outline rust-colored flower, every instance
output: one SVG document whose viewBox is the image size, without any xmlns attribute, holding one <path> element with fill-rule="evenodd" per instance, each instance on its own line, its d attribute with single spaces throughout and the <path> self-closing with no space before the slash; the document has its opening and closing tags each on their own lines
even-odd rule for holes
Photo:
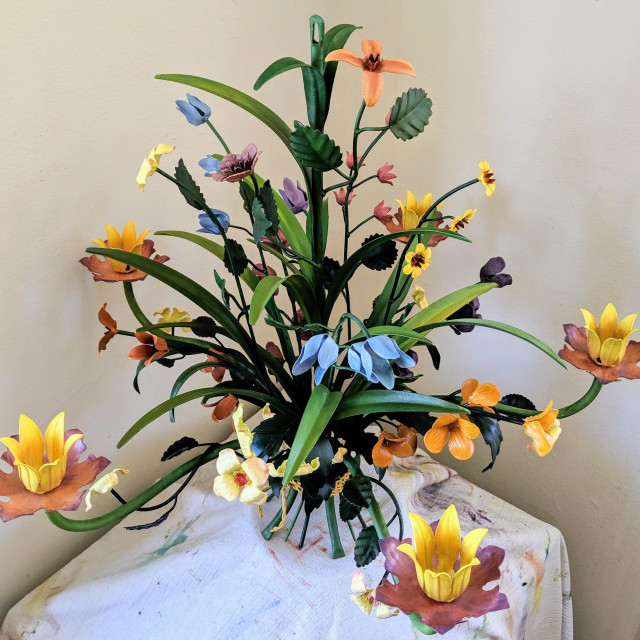
<svg viewBox="0 0 640 640">
<path fill-rule="evenodd" d="M 91 483 L 111 463 L 107 458 L 90 455 L 82 463 L 78 460 L 86 448 L 82 440 L 83 433 L 75 429 L 64 431 L 64 416 L 62 412 L 52 420 L 43 437 L 38 427 L 26 416 L 20 416 L 20 434 L 11 438 L 2 438 L 2 442 L 9 448 L 0 458 L 13 467 L 10 474 L 0 470 L 0 496 L 8 496 L 9 502 L 0 501 L 0 519 L 5 522 L 23 515 L 30 515 L 43 508 L 48 511 L 77 510 L 81 502 L 84 491 L 79 493 L 80 488 Z"/>
<path fill-rule="evenodd" d="M 98 354 L 101 358 L 101 351 L 106 350 L 107 345 L 114 336 L 117 335 L 117 323 L 115 320 L 106 310 L 107 303 L 104 303 L 98 313 L 98 319 L 100 322 L 106 329 L 104 336 L 100 340 L 98 346 Z"/>
<path fill-rule="evenodd" d="M 275 358 L 281 365 L 284 361 L 284 357 L 281 350 L 279 346 L 272 341 L 268 341 L 265 346 L 266 351 Z"/>
<path fill-rule="evenodd" d="M 479 428 L 462 415 L 458 416 L 451 414 L 442 414 L 434 423 L 424 437 L 424 442 L 427 450 L 433 453 L 440 453 L 448 443 L 450 454 L 460 460 L 468 460 L 474 453 L 473 440 L 481 434 Z"/>
<path fill-rule="evenodd" d="M 397 429 L 397 436 L 387 431 L 382 431 L 378 437 L 378 442 L 373 446 L 372 456 L 374 465 L 378 467 L 388 467 L 391 463 L 394 456 L 401 458 L 405 458 L 415 454 L 417 446 L 417 431 L 404 425 L 400 424 Z"/>
<path fill-rule="evenodd" d="M 384 83 L 381 73 L 386 72 L 411 75 L 415 77 L 415 70 L 411 64 L 401 59 L 383 59 L 381 54 L 382 50 L 382 43 L 376 40 L 362 40 L 362 57 L 351 51 L 344 49 L 333 50 L 325 59 L 326 62 L 337 61 L 343 61 L 363 69 L 363 95 L 366 106 L 371 107 L 377 103 L 382 94 Z"/>
<path fill-rule="evenodd" d="M 240 154 L 229 154 L 220 159 L 218 171 L 212 174 L 213 179 L 219 182 L 223 181 L 230 182 L 238 182 L 248 176 L 253 175 L 256 162 L 260 153 L 255 144 L 248 144 Z"/>
<path fill-rule="evenodd" d="M 137 332 L 136 337 L 142 344 L 135 347 L 128 353 L 128 359 L 145 360 L 145 366 L 147 366 L 153 361 L 164 357 L 169 351 L 166 340 L 162 338 L 147 332 Z"/>
<path fill-rule="evenodd" d="M 296 313 L 296 320 L 295 325 L 302 326 L 306 325 L 307 323 L 304 313 L 301 309 L 298 309 Z M 308 341 L 311 337 L 311 331 L 300 331 L 299 335 L 302 341 Z"/>
<path fill-rule="evenodd" d="M 532 438 L 532 443 L 528 444 L 528 448 L 535 451 L 540 457 L 544 457 L 550 452 L 561 433 L 560 421 L 556 418 L 560 410 L 552 409 L 552 401 L 550 401 L 544 411 L 539 414 L 525 418 L 523 426 L 526 434 Z"/>
<path fill-rule="evenodd" d="M 494 412 L 491 408 L 499 402 L 501 397 L 501 393 L 497 386 L 491 383 L 485 383 L 479 384 L 477 379 L 470 378 L 463 382 L 461 389 L 462 400 L 464 405 L 476 407 L 482 407 L 485 411 Z"/>
<path fill-rule="evenodd" d="M 572 349 L 565 346 L 559 351 L 559 356 L 576 367 L 588 371 L 603 384 L 618 380 L 619 378 L 636 379 L 640 378 L 640 342 L 630 341 L 630 336 L 636 331 L 633 327 L 636 318 L 635 314 L 627 316 L 619 322 L 616 308 L 609 302 L 601 317 L 598 326 L 593 315 L 585 309 L 581 310 L 585 319 L 585 326 L 581 327 L 571 324 L 564 324 L 565 341 Z"/>
<path fill-rule="evenodd" d="M 215 381 L 217 383 L 221 383 L 223 379 L 226 371 L 226 367 L 221 363 L 218 356 L 222 356 L 225 354 L 213 348 L 209 350 L 215 355 L 207 355 L 207 361 L 214 363 L 214 366 L 204 368 L 201 370 L 205 373 L 210 373 Z"/>
<path fill-rule="evenodd" d="M 238 399 L 232 394 L 228 394 L 221 398 L 221 399 L 209 404 L 202 403 L 202 406 L 214 409 L 211 416 L 213 421 L 217 423 L 229 417 L 235 409 L 238 403 Z"/>
</svg>

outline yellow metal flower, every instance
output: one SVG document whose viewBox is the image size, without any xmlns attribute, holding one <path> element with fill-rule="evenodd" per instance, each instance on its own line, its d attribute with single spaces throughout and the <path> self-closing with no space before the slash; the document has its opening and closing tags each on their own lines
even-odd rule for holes
<svg viewBox="0 0 640 640">
<path fill-rule="evenodd" d="M 415 252 L 408 252 L 405 257 L 407 264 L 403 269 L 403 273 L 414 278 L 418 277 L 429 265 L 431 261 L 431 248 L 426 248 L 423 243 L 419 243 L 416 247 Z"/>
<path fill-rule="evenodd" d="M 543 412 L 534 416 L 525 418 L 523 426 L 527 435 L 532 438 L 532 443 L 528 444 L 528 449 L 535 450 L 540 457 L 546 456 L 550 452 L 561 433 L 560 422 L 557 418 L 558 410 L 552 408 L 553 401 L 550 401 Z"/>
<path fill-rule="evenodd" d="M 150 177 L 157 169 L 162 155 L 174 152 L 175 146 L 167 144 L 159 144 L 154 147 L 147 158 L 143 161 L 136 179 L 138 185 L 141 191 L 143 191 L 146 185 L 146 178 Z"/>
<path fill-rule="evenodd" d="M 435 534 L 429 524 L 416 513 L 408 514 L 412 523 L 414 547 L 404 542 L 396 548 L 410 557 L 414 562 L 419 585 L 428 597 L 439 602 L 450 602 L 461 596 L 469 584 L 472 568 L 480 564 L 480 560 L 475 556 L 481 542 L 488 530 L 483 528 L 475 529 L 468 533 L 461 542 L 460 537 L 460 525 L 455 505 L 450 505 L 438 523 Z"/>
<path fill-rule="evenodd" d="M 481 171 L 480 176 L 479 174 L 478 179 L 485 188 L 485 194 L 488 198 L 495 193 L 495 180 L 494 175 L 491 169 L 489 163 L 485 160 L 483 160 L 478 163 L 478 166 Z"/>
<path fill-rule="evenodd" d="M 478 209 L 468 209 L 464 214 L 454 217 L 450 224 L 449 230 L 457 232 L 465 226 L 473 217 Z"/>
<path fill-rule="evenodd" d="M 428 302 L 426 298 L 425 290 L 418 285 L 414 285 L 414 292 L 412 293 L 412 297 L 414 302 L 420 309 L 424 309 L 428 307 Z"/>
<path fill-rule="evenodd" d="M 98 479 L 91 487 L 88 491 L 85 498 L 86 507 L 84 511 L 88 512 L 92 507 L 91 498 L 92 494 L 105 494 L 113 490 L 113 489 L 119 482 L 118 472 L 124 475 L 130 472 L 128 469 L 116 468 L 113 471 Z"/>
<path fill-rule="evenodd" d="M 623 360 L 630 336 L 639 329 L 633 327 L 637 314 L 628 315 L 619 322 L 616 307 L 610 302 L 605 308 L 601 316 L 599 325 L 597 325 L 594 315 L 586 309 L 580 309 L 584 317 L 588 351 L 591 359 L 598 364 L 605 367 L 614 367 Z"/>
<path fill-rule="evenodd" d="M 160 316 L 159 321 L 161 323 L 186 322 L 190 322 L 191 318 L 188 312 L 177 308 L 167 307 L 159 311 L 153 313 L 154 316 Z M 190 327 L 182 327 L 182 332 L 191 332 Z M 171 333 L 171 328 L 161 329 L 167 333 Z"/>
<path fill-rule="evenodd" d="M 310 463 L 306 462 L 301 463 L 294 475 L 296 476 L 307 475 L 317 470 L 320 466 L 319 457 L 315 457 Z M 284 477 L 288 460 L 285 460 L 276 468 L 273 463 L 268 463 L 269 475 L 272 477 Z"/>
<path fill-rule="evenodd" d="M 134 220 L 130 220 L 125 226 L 121 235 L 114 227 L 108 224 L 106 225 L 107 237 L 106 242 L 100 239 L 95 238 L 91 240 L 103 248 L 118 249 L 126 251 L 137 255 L 141 255 L 144 239 L 151 229 L 147 229 L 137 236 Z M 114 270 L 119 273 L 126 273 L 131 271 L 131 267 L 124 263 L 108 258 L 109 262 Z"/>
<path fill-rule="evenodd" d="M 11 437 L 0 438 L 0 442 L 4 443 L 15 458 L 14 463 L 18 470 L 19 477 L 27 490 L 33 493 L 42 494 L 52 491 L 62 483 L 66 470 L 68 453 L 75 442 L 82 438 L 83 433 L 75 433 L 65 440 L 64 417 L 63 411 L 51 420 L 46 430 L 44 437 L 36 423 L 25 415 L 20 415 L 18 440 Z M 45 452 L 47 463 L 44 462 Z"/>
<path fill-rule="evenodd" d="M 267 481 L 269 474 L 267 465 L 264 461 L 254 455 L 242 462 L 234 450 L 229 448 L 221 451 L 216 463 L 216 467 L 219 475 L 214 480 L 213 490 L 215 494 L 229 501 L 239 498 L 240 502 L 247 504 L 260 505 L 267 501 L 267 494 L 260 489 Z"/>
</svg>

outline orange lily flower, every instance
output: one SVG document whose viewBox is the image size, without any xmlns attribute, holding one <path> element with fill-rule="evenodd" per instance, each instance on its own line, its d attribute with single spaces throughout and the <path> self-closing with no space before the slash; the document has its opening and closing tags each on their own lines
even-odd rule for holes
<svg viewBox="0 0 640 640">
<path fill-rule="evenodd" d="M 428 451 L 435 453 L 440 453 L 448 442 L 449 450 L 454 457 L 460 460 L 467 460 L 474 454 L 474 445 L 472 440 L 480 435 L 479 428 L 461 415 L 444 414 L 436 420 L 431 428 L 424 437 L 424 443 Z"/>
<path fill-rule="evenodd" d="M 98 354 L 101 358 L 101 351 L 105 350 L 109 342 L 117 333 L 117 323 L 113 318 L 106 310 L 107 303 L 104 303 L 98 313 L 98 320 L 107 330 L 104 335 L 100 340 L 98 346 Z"/>
<path fill-rule="evenodd" d="M 552 408 L 552 401 L 550 401 L 544 411 L 539 414 L 525 418 L 523 426 L 527 435 L 532 438 L 532 443 L 528 444 L 528 449 L 535 450 L 540 457 L 544 457 L 550 452 L 561 433 L 560 422 L 557 418 L 559 410 Z"/>
<path fill-rule="evenodd" d="M 404 425 L 400 424 L 397 429 L 397 437 L 388 431 L 382 431 L 378 437 L 378 443 L 373 447 L 372 456 L 374 465 L 378 467 L 388 467 L 391 463 L 394 456 L 401 458 L 408 457 L 415 454 L 417 446 L 417 431 Z"/>
<path fill-rule="evenodd" d="M 220 422 L 229 417 L 234 411 L 238 404 L 238 400 L 233 394 L 227 394 L 227 395 L 212 403 L 208 404 L 203 403 L 202 406 L 210 408 L 213 407 L 214 409 L 211 416 L 213 421 L 216 423 Z"/>
<path fill-rule="evenodd" d="M 360 57 L 357 53 L 344 49 L 333 50 L 325 59 L 326 62 L 343 61 L 363 69 L 363 95 L 366 106 L 371 107 L 377 103 L 382 94 L 384 83 L 381 73 L 386 72 L 416 76 L 414 68 L 410 63 L 400 59 L 383 59 L 381 54 L 382 50 L 382 43 L 376 40 L 362 40 L 361 45 L 364 56 Z"/>
<path fill-rule="evenodd" d="M 131 350 L 128 355 L 128 359 L 145 360 L 145 366 L 149 366 L 152 361 L 157 360 L 165 356 L 169 351 L 166 340 L 155 335 L 145 332 L 137 332 L 136 337 L 141 344 Z"/>
<path fill-rule="evenodd" d="M 485 383 L 479 384 L 477 379 L 470 378 L 463 382 L 461 390 L 462 399 L 464 405 L 482 407 L 485 411 L 494 412 L 491 408 L 500 401 L 501 395 L 500 391 L 497 386 L 491 383 Z"/>
</svg>

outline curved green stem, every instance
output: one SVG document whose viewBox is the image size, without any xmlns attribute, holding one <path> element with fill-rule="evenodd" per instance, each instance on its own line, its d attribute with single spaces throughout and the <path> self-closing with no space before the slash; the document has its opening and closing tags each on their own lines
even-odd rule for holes
<svg viewBox="0 0 640 640">
<path fill-rule="evenodd" d="M 240 443 L 236 440 L 231 442 L 216 446 L 203 456 L 199 456 L 190 460 L 172 471 L 136 497 L 112 511 L 101 516 L 85 520 L 73 520 L 57 512 L 46 513 L 51 523 L 64 530 L 78 532 L 91 531 L 115 523 L 136 510 L 154 498 L 172 484 L 198 467 L 216 459 L 221 451 L 226 448 L 238 449 Z"/>
<path fill-rule="evenodd" d="M 126 300 L 133 314 L 141 325 L 152 325 L 155 323 L 148 319 L 138 304 L 134 294 L 132 282 L 124 281 L 123 284 L 124 292 Z"/>
<path fill-rule="evenodd" d="M 333 496 L 324 502 L 325 504 L 326 514 L 332 549 L 332 559 L 345 557 L 345 553 L 339 535 L 335 509 L 335 501 Z"/>
<path fill-rule="evenodd" d="M 371 220 L 375 218 L 375 216 L 371 215 L 350 230 L 348 235 L 350 236 L 358 229 L 365 224 Z"/>
<path fill-rule="evenodd" d="M 206 121 L 209 127 L 215 135 L 227 154 L 231 153 L 229 148 L 217 130 L 212 123 L 208 120 Z"/>
</svg>

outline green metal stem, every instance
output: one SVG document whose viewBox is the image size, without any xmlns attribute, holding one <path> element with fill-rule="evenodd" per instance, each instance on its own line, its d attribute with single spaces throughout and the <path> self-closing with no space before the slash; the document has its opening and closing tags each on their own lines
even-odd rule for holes
<svg viewBox="0 0 640 640">
<path fill-rule="evenodd" d="M 333 495 L 327 500 L 325 501 L 325 505 L 328 527 L 332 548 L 332 559 L 341 558 L 345 556 L 345 553 L 339 535 L 335 509 L 335 501 Z"/>
</svg>

